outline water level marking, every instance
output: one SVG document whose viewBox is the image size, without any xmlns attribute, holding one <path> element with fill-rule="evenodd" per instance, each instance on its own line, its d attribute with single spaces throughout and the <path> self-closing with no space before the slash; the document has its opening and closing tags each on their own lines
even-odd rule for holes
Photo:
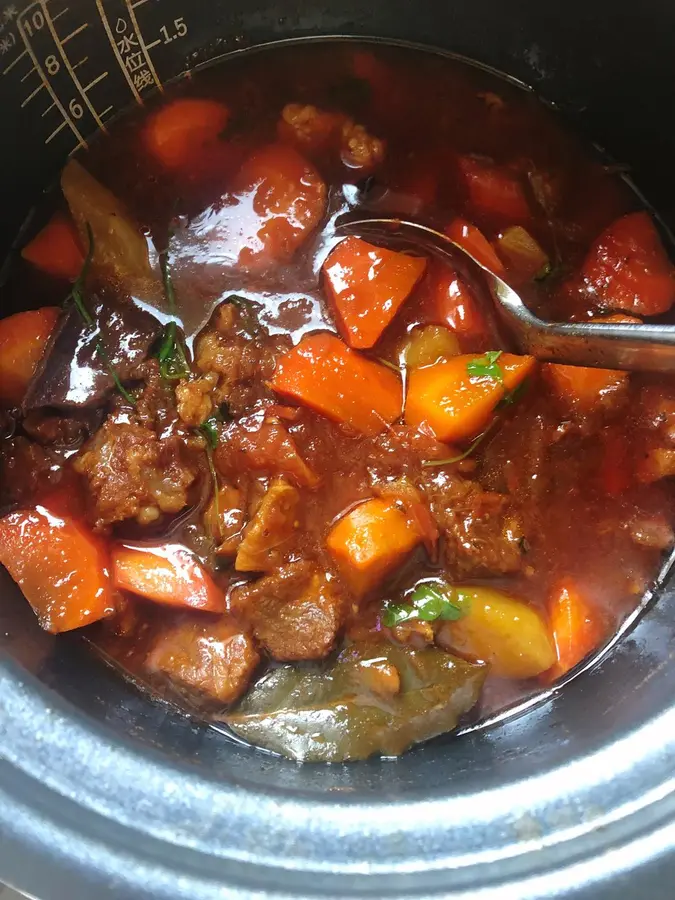
<svg viewBox="0 0 675 900">
<path fill-rule="evenodd" d="M 85 23 L 76 29 L 65 37 L 61 39 L 61 44 L 64 45 L 73 38 L 84 31 L 85 29 L 89 27 L 89 23 L 85 22 Z M 54 21 L 54 19 L 51 20 Z"/>
<path fill-rule="evenodd" d="M 103 7 L 102 0 L 96 0 L 96 6 L 110 44 L 114 52 L 120 68 L 123 73 L 136 101 L 139 105 L 143 105 L 143 101 L 139 92 L 136 88 L 130 73 L 127 69 L 124 60 L 121 55 L 118 48 L 117 43 L 111 30 L 109 21 Z"/>
<path fill-rule="evenodd" d="M 83 91 L 86 93 L 90 90 L 97 84 L 107 77 L 109 73 L 105 71 L 92 81 L 83 88 Z"/>
<path fill-rule="evenodd" d="M 96 110 L 87 96 L 75 72 L 65 51 L 62 43 L 57 34 L 52 20 L 47 9 L 47 0 L 40 0 L 40 5 L 43 11 L 47 25 L 58 50 L 62 60 L 72 80 L 79 92 L 84 102 L 99 128 L 105 133 L 108 133 Z"/>
<path fill-rule="evenodd" d="M 23 108 L 45 87 L 45 83 L 40 83 L 36 89 L 32 91 L 32 93 L 22 101 L 21 106 Z"/>
<path fill-rule="evenodd" d="M 140 31 L 134 10 L 134 4 L 131 3 L 131 0 L 125 0 L 126 4 L 133 27 L 138 38 L 139 44 L 147 62 L 148 67 L 160 92 L 164 93 L 164 88 L 161 81 L 158 76 L 149 54 L 142 35 Z M 139 5 L 137 0 L 136 5 Z"/>
<path fill-rule="evenodd" d="M 49 135 L 45 141 L 45 145 L 50 143 L 62 130 L 67 125 L 73 125 L 69 121 L 64 119 L 58 127 Z"/>
<path fill-rule="evenodd" d="M 58 130 L 50 135 L 46 142 L 51 141 L 64 125 L 68 125 L 77 139 L 78 145 L 86 148 L 88 145 L 83 136 L 63 106 L 47 78 L 40 64 L 30 43 L 23 24 L 21 16 L 17 21 L 18 30 L 27 52 L 43 84 L 46 88 L 63 118 L 64 122 L 59 126 Z M 33 4 L 24 11 L 24 16 L 32 6 L 38 4 Z"/>
<path fill-rule="evenodd" d="M 29 52 L 25 50 L 17 57 L 3 70 L 2 74 L 4 75 L 11 71 L 18 62 Z"/>
</svg>

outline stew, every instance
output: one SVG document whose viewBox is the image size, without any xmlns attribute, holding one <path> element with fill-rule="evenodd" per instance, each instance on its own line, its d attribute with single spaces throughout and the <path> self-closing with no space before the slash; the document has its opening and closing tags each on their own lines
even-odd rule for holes
<svg viewBox="0 0 675 900">
<path fill-rule="evenodd" d="M 0 327 L 0 559 L 48 632 L 79 630 L 103 656 L 149 688 L 250 742 L 296 759 L 334 761 L 389 754 L 494 713 L 566 676 L 613 635 L 653 582 L 674 539 L 675 381 L 662 377 L 540 363 L 512 351 L 477 270 L 339 232 L 344 216 L 401 215 L 442 228 L 516 288 L 546 319 L 638 322 L 668 313 L 675 300 L 675 272 L 654 219 L 613 166 L 582 143 L 533 95 L 476 67 L 431 54 L 371 44 L 328 42 L 246 54 L 175 85 L 151 108 L 130 113 L 63 168 L 58 189 L 47 195 L 2 287 L 4 315 Z"/>
</svg>

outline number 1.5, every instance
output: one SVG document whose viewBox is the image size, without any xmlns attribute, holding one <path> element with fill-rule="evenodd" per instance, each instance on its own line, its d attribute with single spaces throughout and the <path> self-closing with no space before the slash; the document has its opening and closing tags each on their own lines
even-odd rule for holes
<svg viewBox="0 0 675 900">
<path fill-rule="evenodd" d="M 162 35 L 164 44 L 168 44 L 175 39 L 183 37 L 188 33 L 188 29 L 183 17 L 179 17 L 173 21 L 173 26 L 174 32 L 171 34 L 168 27 L 164 25 L 160 27 L 160 32 Z"/>
</svg>

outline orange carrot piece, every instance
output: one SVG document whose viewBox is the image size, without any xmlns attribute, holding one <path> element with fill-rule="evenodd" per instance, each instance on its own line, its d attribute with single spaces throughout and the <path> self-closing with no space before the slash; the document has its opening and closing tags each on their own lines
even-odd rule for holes
<svg viewBox="0 0 675 900">
<path fill-rule="evenodd" d="M 85 257 L 75 225 L 70 217 L 62 213 L 56 213 L 35 237 L 20 251 L 23 258 L 41 270 L 53 276 L 74 281 L 80 273 L 84 264 Z"/>
<path fill-rule="evenodd" d="M 560 401 L 572 409 L 582 413 L 589 413 L 600 407 L 608 407 L 614 405 L 622 400 L 628 387 L 628 373 L 624 371 L 547 363 L 542 366 L 542 375 Z"/>
<path fill-rule="evenodd" d="M 280 394 L 298 401 L 331 419 L 365 434 L 377 434 L 402 415 L 402 388 L 400 379 L 394 372 L 362 356 L 348 347 L 335 335 L 324 332 L 308 336 L 279 359 L 270 386 Z"/>
<path fill-rule="evenodd" d="M 568 579 L 557 585 L 550 597 L 548 606 L 550 626 L 558 661 L 545 674 L 545 680 L 551 682 L 564 675 L 599 645 L 605 634 L 605 625 L 601 616 L 587 601 L 573 582 Z"/>
<path fill-rule="evenodd" d="M 153 156 L 168 169 L 178 169 L 197 161 L 204 148 L 216 142 L 229 120 L 230 112 L 227 107 L 216 101 L 200 98 L 180 98 L 159 109 L 149 120 L 143 134 L 145 145 Z"/>
<path fill-rule="evenodd" d="M 379 499 L 371 499 L 357 506 L 339 520 L 332 528 L 327 538 L 328 550 L 336 561 L 346 582 L 357 597 L 361 597 L 374 588 L 388 575 L 421 540 L 421 535 L 399 508 L 392 503 Z"/>
<path fill-rule="evenodd" d="M 351 235 L 337 245 L 325 262 L 323 272 L 336 315 L 339 330 L 345 341 L 353 348 L 372 348 L 410 294 L 427 267 L 425 259 L 375 246 Z"/>
<path fill-rule="evenodd" d="M 113 551 L 112 557 L 114 582 L 117 588 L 127 590 L 153 601 L 170 606 L 224 614 L 226 607 L 225 595 L 215 583 L 200 562 L 186 549 L 179 545 L 170 544 L 156 547 L 138 547 L 118 546 Z"/>
<path fill-rule="evenodd" d="M 47 343 L 57 321 L 60 311 L 58 307 L 44 307 L 40 309 L 21 312 L 0 320 L 0 401 L 12 405 L 20 405 L 28 385 L 43 354 Z"/>
<path fill-rule="evenodd" d="M 502 380 L 488 376 L 477 376 L 470 374 L 469 364 L 482 358 L 473 354 L 457 356 L 453 359 L 409 372 L 409 382 L 405 408 L 405 422 L 411 426 L 431 431 L 438 440 L 449 443 L 474 437 L 486 426 L 495 407 L 508 391 L 515 389 L 533 369 L 535 362 L 533 357 L 502 353 L 496 361 L 502 374 Z"/>
<path fill-rule="evenodd" d="M 107 552 L 104 543 L 75 518 L 54 513 L 41 505 L 33 509 L 13 512 L 0 520 L 0 561 L 20 588 L 35 612 L 43 629 L 55 633 L 72 630 L 94 622 L 114 612 L 114 603 Z"/>
<path fill-rule="evenodd" d="M 445 229 L 445 234 L 462 247 L 469 253 L 481 264 L 497 275 L 502 275 L 506 272 L 504 266 L 490 243 L 478 228 L 464 219 L 457 217 Z"/>
<path fill-rule="evenodd" d="M 468 194 L 469 204 L 478 211 L 502 218 L 512 223 L 530 219 L 531 212 L 522 186 L 516 176 L 504 169 L 471 157 L 461 157 L 457 163 Z"/>
</svg>

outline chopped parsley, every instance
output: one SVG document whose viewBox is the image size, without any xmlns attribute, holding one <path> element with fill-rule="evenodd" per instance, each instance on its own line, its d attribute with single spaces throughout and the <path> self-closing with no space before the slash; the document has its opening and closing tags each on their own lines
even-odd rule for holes
<svg viewBox="0 0 675 900">
<path fill-rule="evenodd" d="M 442 581 L 438 580 L 433 582 L 425 582 L 418 584 L 406 602 L 398 604 L 387 603 L 382 618 L 382 623 L 387 627 L 392 627 L 410 621 L 432 622 L 437 620 L 448 621 L 455 621 L 467 614 L 469 608 L 470 596 Z"/>
<path fill-rule="evenodd" d="M 503 351 L 488 351 L 481 357 L 477 357 L 471 360 L 467 364 L 467 372 L 472 377 L 490 378 L 503 384 L 504 380 L 503 376 L 503 372 L 497 361 L 501 356 Z"/>
<path fill-rule="evenodd" d="M 207 419 L 198 426 L 198 430 L 205 439 L 212 450 L 216 448 L 219 440 L 218 425 L 221 420 L 216 414 Z"/>
<path fill-rule="evenodd" d="M 172 320 L 163 329 L 156 346 L 155 355 L 158 360 L 161 377 L 168 381 L 189 378 L 190 370 L 183 338 L 179 332 L 176 321 Z M 168 245 L 159 255 L 159 259 L 165 295 L 169 312 L 174 317 L 177 310 L 176 297 L 170 269 Z"/>
</svg>

